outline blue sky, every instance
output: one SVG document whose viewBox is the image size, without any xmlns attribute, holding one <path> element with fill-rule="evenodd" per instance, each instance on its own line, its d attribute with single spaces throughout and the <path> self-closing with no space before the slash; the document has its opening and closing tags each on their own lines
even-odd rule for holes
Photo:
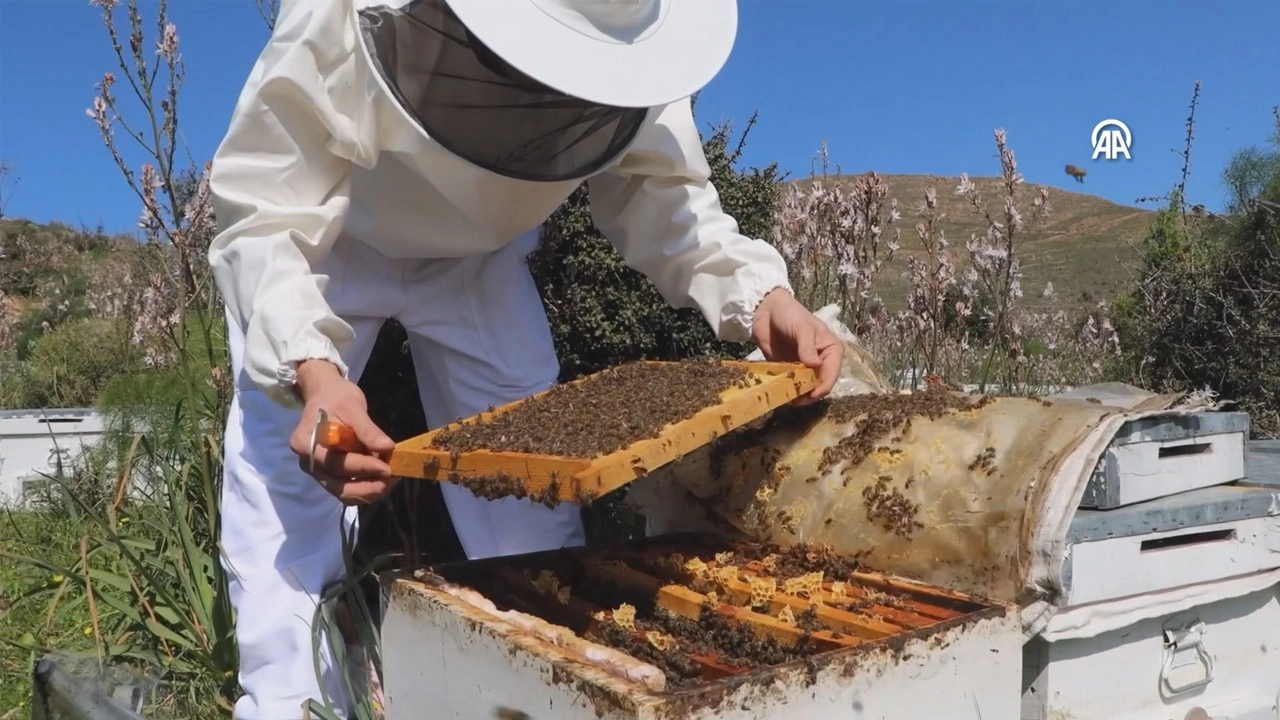
<svg viewBox="0 0 1280 720">
<path fill-rule="evenodd" d="M 756 164 L 776 160 L 793 174 L 806 175 L 816 149 L 825 138 L 834 161 L 846 171 L 991 175 L 998 171 L 991 130 L 1004 126 L 1027 179 L 1098 194 L 1121 203 L 1165 192 L 1176 179 L 1186 111 L 1195 80 L 1203 81 L 1189 200 L 1220 208 L 1225 194 L 1218 174 L 1236 148 L 1264 142 L 1272 131 L 1271 107 L 1280 103 L 1279 3 L 1269 0 L 1104 2 L 1080 0 L 998 1 L 740 0 L 740 32 L 729 63 L 699 99 L 699 121 L 744 120 L 760 111 L 745 160 Z M 4 189 L 7 215 L 131 230 L 139 205 L 119 175 L 85 111 L 103 71 L 116 70 L 108 39 L 89 0 L 0 0 L 0 157 L 15 167 Z M 183 134 L 197 160 L 210 158 L 224 132 L 234 100 L 267 34 L 252 0 L 170 0 L 189 74 L 181 101 Z M 1089 133 L 1097 121 L 1112 117 L 1125 121 L 1133 132 L 1132 161 L 1090 161 Z M 1077 185 L 1062 172 L 1068 162 L 1089 170 L 1085 185 Z"/>
</svg>

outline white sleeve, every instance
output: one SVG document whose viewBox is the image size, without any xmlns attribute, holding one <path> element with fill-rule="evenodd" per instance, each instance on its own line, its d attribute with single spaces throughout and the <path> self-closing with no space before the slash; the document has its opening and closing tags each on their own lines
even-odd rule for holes
<svg viewBox="0 0 1280 720">
<path fill-rule="evenodd" d="M 210 185 L 218 231 L 208 251 L 213 275 L 230 313 L 245 334 L 243 366 L 250 380 L 282 405 L 298 405 L 293 390 L 299 361 L 323 358 L 348 371 L 340 356 L 354 337 L 351 327 L 333 313 L 322 293 L 327 279 L 314 270 L 329 253 L 348 213 L 352 164 L 371 166 L 376 156 L 375 128 L 367 98 L 361 97 L 366 71 L 356 63 L 354 23 L 346 17 L 347 3 L 336 0 L 316 3 L 284 2 L 271 38 L 261 54 L 239 98 L 226 135 L 213 158 Z"/>
<path fill-rule="evenodd" d="M 710 170 L 694 120 L 689 99 L 666 106 L 617 166 L 588 181 L 593 220 L 630 266 L 650 278 L 666 301 L 674 307 L 698 307 L 720 340 L 740 342 L 749 340 L 753 314 L 765 295 L 778 287 L 791 292 L 785 261 L 769 243 L 741 235 L 736 221 L 722 210 L 717 191 L 710 181 Z"/>
</svg>

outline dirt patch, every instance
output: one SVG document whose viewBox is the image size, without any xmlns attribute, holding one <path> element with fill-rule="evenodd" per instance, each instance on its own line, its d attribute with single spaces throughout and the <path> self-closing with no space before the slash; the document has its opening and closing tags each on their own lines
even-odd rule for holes
<svg viewBox="0 0 1280 720">
<path fill-rule="evenodd" d="M 637 441 L 657 437 L 666 426 L 686 419 L 719 401 L 722 391 L 758 381 L 744 369 L 713 360 L 693 360 L 674 363 L 631 363 L 600 372 L 579 382 L 559 385 L 505 413 L 484 422 L 471 421 L 442 431 L 434 437 L 433 447 L 452 452 L 483 450 L 529 453 L 588 459 L 620 450 Z"/>
</svg>

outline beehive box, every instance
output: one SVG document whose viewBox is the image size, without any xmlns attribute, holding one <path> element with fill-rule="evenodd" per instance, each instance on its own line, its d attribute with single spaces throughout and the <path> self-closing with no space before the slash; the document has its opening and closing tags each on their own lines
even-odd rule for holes
<svg viewBox="0 0 1280 720">
<path fill-rule="evenodd" d="M 701 536 L 660 537 L 613 549 L 574 549 L 454 564 L 383 578 L 387 608 L 382 629 L 388 720 L 418 719 L 428 707 L 432 718 L 482 718 L 504 709 L 507 717 L 573 719 L 840 718 L 1013 718 L 1019 707 L 1022 634 L 1017 612 L 1003 605 L 898 578 L 854 570 L 856 564 L 818 549 L 732 545 Z"/>
<path fill-rule="evenodd" d="M 1024 651 L 1027 683 L 1021 720 L 1049 720 L 1066 717 L 1117 720 L 1204 718 L 1239 720 L 1275 720 L 1280 697 L 1280 654 L 1276 650 L 1280 613 L 1280 441 L 1250 442 L 1247 478 L 1238 484 L 1203 488 L 1110 510 L 1080 510 L 1073 514 L 1065 540 L 1068 548 L 1062 570 L 1063 593 L 1057 613 Z"/>
<path fill-rule="evenodd" d="M 1245 476 L 1245 459 L 1248 451 L 1249 417 L 1246 413 L 1208 412 L 1171 417 L 1154 417 L 1127 422 L 1121 427 L 1105 452 L 1086 487 L 1080 507 L 1101 510 L 1117 508 L 1192 490 L 1235 482 Z"/>
</svg>

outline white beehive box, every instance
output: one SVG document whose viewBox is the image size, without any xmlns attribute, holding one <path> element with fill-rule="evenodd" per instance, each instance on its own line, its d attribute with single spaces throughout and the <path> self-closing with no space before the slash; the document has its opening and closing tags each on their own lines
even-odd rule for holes
<svg viewBox="0 0 1280 720">
<path fill-rule="evenodd" d="M 587 659 L 592 652 L 581 639 L 552 641 L 553 627 L 513 621 L 445 589 L 438 575 L 422 574 L 384 579 L 384 618 L 382 628 L 387 720 L 472 720 L 489 717 L 500 707 L 517 711 L 534 720 L 752 720 L 759 718 L 790 720 L 891 718 L 895 720 L 1003 720 L 1017 717 L 1023 637 L 1016 609 L 996 604 L 971 604 L 950 620 L 782 665 L 760 667 L 733 676 L 657 690 L 604 669 Z M 478 574 L 490 571 L 477 565 L 494 561 L 468 563 Z M 894 580 L 895 587 L 931 589 Z"/>
<path fill-rule="evenodd" d="M 0 411 L 0 508 L 18 508 L 27 505 L 29 489 L 43 484 L 47 476 L 55 476 L 60 472 L 70 472 L 73 461 L 87 448 L 100 440 L 105 432 L 103 418 L 91 409 L 68 409 L 50 410 L 31 409 Z"/>
<path fill-rule="evenodd" d="M 1044 632 L 1025 647 L 1023 720 L 1184 720 L 1275 720 L 1280 702 L 1280 524 L 1280 445 L 1256 442 L 1251 449 L 1249 479 L 1241 484 L 1198 489 L 1109 511 L 1078 510 L 1067 538 L 1070 547 L 1063 580 L 1068 592 L 1061 609 Z"/>
<path fill-rule="evenodd" d="M 1130 421 L 1122 426 L 1101 459 L 1086 488 L 1081 507 L 1097 509 L 1111 509 L 1200 488 L 1229 483 L 1244 478 L 1250 419 L 1246 413 L 1207 412 L 1175 417 L 1158 417 Z"/>
</svg>

